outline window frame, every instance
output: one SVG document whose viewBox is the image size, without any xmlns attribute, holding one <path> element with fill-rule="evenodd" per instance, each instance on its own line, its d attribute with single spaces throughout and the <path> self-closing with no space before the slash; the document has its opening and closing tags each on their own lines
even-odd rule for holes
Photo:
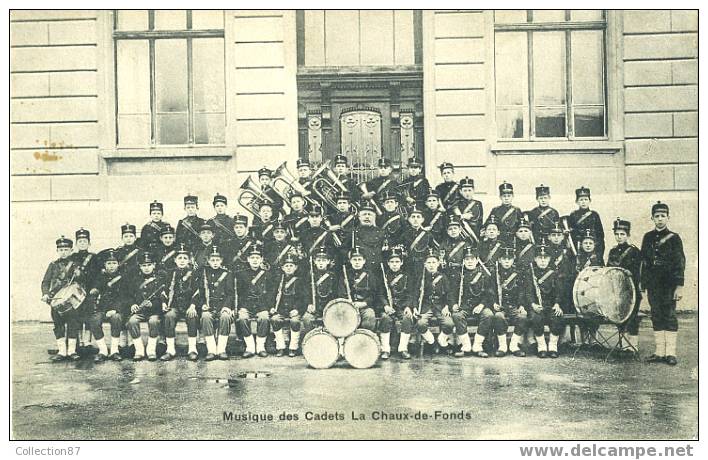
<svg viewBox="0 0 708 460">
<path fill-rule="evenodd" d="M 109 21 L 112 51 L 111 55 L 112 63 L 113 109 L 113 147 L 122 151 L 138 151 L 146 149 L 154 150 L 168 148 L 190 149 L 226 147 L 228 132 L 228 93 L 227 89 L 228 71 L 226 37 L 226 21 L 222 29 L 200 29 L 192 30 L 192 10 L 184 10 L 187 29 L 169 30 L 155 30 L 155 9 L 148 10 L 148 30 L 117 30 L 119 10 L 112 10 Z M 188 144 L 159 144 L 157 136 L 156 107 L 155 62 L 155 41 L 163 39 L 186 39 L 187 52 Z M 119 40 L 147 40 L 149 49 L 150 83 L 150 142 L 142 146 L 122 146 L 119 142 L 119 116 L 118 107 L 119 103 L 118 84 L 118 48 L 117 44 Z M 194 118 L 193 50 L 192 41 L 200 38 L 221 38 L 224 42 L 224 131 L 225 137 L 223 142 L 200 144 L 195 143 Z M 116 156 L 107 151 L 103 157 L 110 158 Z M 151 156 L 142 153 L 137 156 Z"/>
<path fill-rule="evenodd" d="M 524 143 L 541 147 L 543 144 L 556 147 L 564 143 L 575 142 L 582 143 L 584 149 L 593 143 L 611 140 L 611 120 L 613 120 L 610 106 L 611 82 L 609 74 L 613 58 L 610 48 L 611 32 L 610 11 L 602 10 L 602 19 L 589 21 L 571 21 L 571 10 L 564 10 L 565 22 L 533 22 L 533 10 L 526 10 L 527 23 L 497 23 L 495 19 L 495 10 L 490 13 L 491 22 L 492 44 L 489 54 L 493 63 L 490 77 L 494 89 L 491 96 L 492 108 L 490 134 L 494 140 L 492 150 L 507 151 L 515 151 L 516 147 L 503 147 L 504 144 L 515 144 Z M 566 137 L 535 137 L 535 110 L 539 108 L 556 108 L 556 106 L 533 106 L 533 32 L 563 32 L 565 37 L 565 84 L 566 100 L 565 105 Z M 526 104 L 519 106 L 501 106 L 497 104 L 496 89 L 496 34 L 505 32 L 526 32 L 527 46 L 528 100 Z M 602 68 L 603 104 L 591 104 L 573 105 L 572 83 L 572 58 L 571 35 L 572 31 L 601 31 L 603 40 L 602 53 Z M 528 118 L 528 123 L 524 123 L 524 138 L 503 138 L 499 136 L 497 122 L 497 111 L 500 107 L 524 109 L 524 119 Z M 575 136 L 575 124 L 574 115 L 577 108 L 603 108 L 603 136 Z"/>
</svg>

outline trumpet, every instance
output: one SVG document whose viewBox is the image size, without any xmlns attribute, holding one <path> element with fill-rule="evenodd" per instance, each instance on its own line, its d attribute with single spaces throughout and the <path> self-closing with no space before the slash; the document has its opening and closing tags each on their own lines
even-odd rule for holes
<svg viewBox="0 0 708 460">
<path fill-rule="evenodd" d="M 251 177 L 248 177 L 240 187 L 240 193 L 238 199 L 238 203 L 245 209 L 253 215 L 258 216 L 260 208 L 264 203 L 273 204 L 273 201 L 261 191 L 259 187 Z"/>
</svg>

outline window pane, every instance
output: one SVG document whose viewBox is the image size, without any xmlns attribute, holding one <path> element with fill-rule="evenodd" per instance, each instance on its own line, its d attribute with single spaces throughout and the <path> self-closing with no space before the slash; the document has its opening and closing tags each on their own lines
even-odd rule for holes
<svg viewBox="0 0 708 460">
<path fill-rule="evenodd" d="M 224 16 L 223 11 L 199 10 L 192 10 L 192 29 L 198 30 L 201 29 L 224 29 Z"/>
<path fill-rule="evenodd" d="M 166 114 L 157 112 L 156 117 L 158 144 L 187 144 L 189 141 L 189 136 L 188 113 L 168 113 Z"/>
<path fill-rule="evenodd" d="M 495 23 L 523 23 L 527 22 L 527 10 L 496 10 L 494 14 L 495 18 Z"/>
<path fill-rule="evenodd" d="M 571 10 L 571 21 L 599 21 L 603 20 L 603 10 Z"/>
<path fill-rule="evenodd" d="M 527 55 L 527 34 L 523 32 L 514 32 L 510 33 L 495 33 L 495 45 L 496 105 L 528 105 L 528 78 Z"/>
<path fill-rule="evenodd" d="M 209 38 L 207 39 L 194 39 L 192 43 L 193 55 L 193 77 L 194 111 L 219 112 L 225 112 L 224 67 L 224 42 L 222 38 Z"/>
<path fill-rule="evenodd" d="M 117 50 L 117 69 L 118 113 L 150 113 L 150 78 L 149 55 L 149 46 L 147 40 L 118 40 L 116 44 Z"/>
<path fill-rule="evenodd" d="M 604 121 L 604 109 L 601 107 L 579 108 L 575 107 L 574 110 L 574 123 L 575 137 L 601 137 L 605 136 Z"/>
<path fill-rule="evenodd" d="M 148 30 L 149 26 L 148 17 L 148 10 L 117 10 L 116 30 Z"/>
<path fill-rule="evenodd" d="M 565 108 L 555 108 L 551 109 L 535 109 L 535 137 L 566 137 L 566 119 Z"/>
<path fill-rule="evenodd" d="M 155 10 L 154 27 L 157 30 L 186 30 L 186 10 Z"/>
<path fill-rule="evenodd" d="M 525 113 L 527 109 L 523 108 L 524 109 L 498 109 L 496 119 L 497 129 L 499 138 L 509 139 L 514 138 L 524 138 L 524 123 Z"/>
<path fill-rule="evenodd" d="M 561 32 L 538 32 L 533 34 L 533 63 L 534 73 L 533 77 L 534 91 L 534 105 L 538 106 L 561 105 L 566 103 L 565 50 L 565 34 Z"/>
<path fill-rule="evenodd" d="M 155 40 L 155 74 L 156 108 L 157 112 L 184 112 L 188 111 L 187 82 L 187 42 L 183 39 Z"/>
<path fill-rule="evenodd" d="M 194 117 L 195 141 L 196 144 L 225 144 L 225 117 L 224 113 L 218 113 L 214 114 L 210 113 L 196 113 Z"/>
<path fill-rule="evenodd" d="M 574 104 L 602 104 L 604 100 L 603 69 L 603 31 L 576 31 L 571 33 L 571 42 L 573 101 Z"/>
<path fill-rule="evenodd" d="M 118 114 L 118 144 L 123 147 L 143 147 L 149 145 L 151 140 L 151 129 L 150 114 L 127 115 Z"/>
<path fill-rule="evenodd" d="M 565 10 L 533 10 L 533 23 L 544 22 L 565 22 Z"/>
</svg>

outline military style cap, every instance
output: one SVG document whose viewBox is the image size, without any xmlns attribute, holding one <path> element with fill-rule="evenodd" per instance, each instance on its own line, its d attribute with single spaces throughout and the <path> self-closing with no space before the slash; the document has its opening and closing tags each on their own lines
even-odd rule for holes
<svg viewBox="0 0 708 460">
<path fill-rule="evenodd" d="M 402 262 L 404 259 L 404 253 L 401 247 L 397 246 L 393 246 L 388 252 L 387 256 L 387 260 L 390 260 L 394 258 L 399 258 Z"/>
<path fill-rule="evenodd" d="M 507 246 L 502 248 L 501 251 L 500 257 L 503 258 L 515 258 L 515 249 L 512 247 Z"/>
<path fill-rule="evenodd" d="M 188 249 L 186 247 L 184 243 L 180 243 L 179 248 L 176 254 L 179 255 L 190 255 L 190 253 Z"/>
<path fill-rule="evenodd" d="M 617 217 L 615 221 L 613 223 L 613 231 L 623 230 L 629 234 L 631 228 L 631 224 L 628 220 L 623 220 L 619 217 Z"/>
<path fill-rule="evenodd" d="M 157 211 L 163 212 L 164 211 L 163 206 L 163 204 L 155 200 L 151 204 L 150 202 L 149 208 L 150 212 Z"/>
<path fill-rule="evenodd" d="M 61 237 L 56 240 L 56 245 L 57 249 L 62 248 L 72 248 L 73 246 L 73 241 L 70 239 L 62 235 Z"/>
<path fill-rule="evenodd" d="M 175 234 L 175 230 L 170 224 L 167 225 L 161 229 L 160 234 L 161 236 L 170 234 L 173 235 Z"/>
<path fill-rule="evenodd" d="M 590 198 L 591 194 L 590 189 L 583 186 L 581 186 L 581 187 L 575 190 L 576 198 L 576 200 L 582 197 L 586 197 Z"/>
<path fill-rule="evenodd" d="M 491 225 L 494 225 L 498 230 L 499 228 L 495 215 L 491 214 L 488 218 L 486 226 L 487 228 Z"/>
<path fill-rule="evenodd" d="M 313 205 L 310 209 L 308 213 L 309 215 L 314 216 L 322 216 L 323 214 L 323 210 L 321 206 L 319 205 Z"/>
<path fill-rule="evenodd" d="M 83 238 L 90 240 L 90 234 L 89 230 L 85 229 L 82 227 L 75 232 L 75 236 L 76 240 Z"/>
<path fill-rule="evenodd" d="M 423 212 L 419 207 L 417 204 L 413 204 L 409 209 L 409 216 L 411 216 L 414 214 L 418 214 L 422 216 L 423 216 Z"/>
<path fill-rule="evenodd" d="M 454 165 L 450 162 L 444 162 L 439 165 L 439 169 L 441 172 L 441 173 L 446 169 L 450 169 L 454 170 Z"/>
<path fill-rule="evenodd" d="M 308 159 L 300 158 L 296 160 L 296 168 L 305 167 L 310 167 L 310 163 Z"/>
<path fill-rule="evenodd" d="M 388 158 L 382 157 L 380 159 L 379 157 L 378 164 L 377 162 L 379 168 L 388 167 L 392 166 L 391 165 L 391 161 Z"/>
<path fill-rule="evenodd" d="M 152 264 L 156 263 L 153 256 L 149 251 L 145 251 L 139 254 L 138 261 L 139 265 Z"/>
<path fill-rule="evenodd" d="M 536 194 L 536 198 L 543 196 L 550 195 L 550 187 L 542 184 L 535 188 Z"/>
<path fill-rule="evenodd" d="M 562 229 L 560 221 L 555 221 L 549 231 L 549 234 L 563 234 L 564 230 Z"/>
<path fill-rule="evenodd" d="M 292 189 L 289 194 L 291 199 L 297 197 L 304 199 L 304 198 L 303 194 L 299 191 Z"/>
<path fill-rule="evenodd" d="M 253 255 L 262 255 L 261 245 L 259 244 L 253 244 L 250 249 L 249 249 L 247 254 L 248 256 Z"/>
<path fill-rule="evenodd" d="M 390 190 L 385 190 L 381 195 L 381 200 L 385 201 L 388 200 L 393 200 L 397 201 L 398 197 L 396 193 L 395 193 Z"/>
<path fill-rule="evenodd" d="M 209 254 L 209 257 L 223 257 L 221 252 L 218 246 L 214 245 L 213 245 L 211 250 Z"/>
<path fill-rule="evenodd" d="M 514 193 L 513 185 L 512 184 L 505 181 L 504 181 L 498 187 L 500 196 L 501 195 L 507 193 Z"/>
<path fill-rule="evenodd" d="M 669 207 L 667 204 L 660 202 L 662 201 L 657 201 L 652 207 L 652 217 L 655 213 L 660 212 L 665 212 L 668 216 L 669 212 Z"/>
<path fill-rule="evenodd" d="M 581 237 L 581 241 L 588 239 L 595 241 L 597 239 L 596 238 L 592 229 L 587 228 Z"/>
<path fill-rule="evenodd" d="M 272 231 L 281 230 L 287 231 L 287 228 L 284 223 L 282 219 L 278 219 L 275 223 Z"/>
<path fill-rule="evenodd" d="M 339 154 L 335 156 L 334 163 L 335 166 L 341 164 L 348 165 L 348 158 L 344 155 Z"/>
<path fill-rule="evenodd" d="M 360 203 L 359 210 L 360 214 L 362 212 L 367 211 L 375 213 L 376 212 L 374 206 L 368 201 L 363 201 Z"/>
<path fill-rule="evenodd" d="M 459 217 L 455 215 L 451 215 L 448 217 L 448 221 L 447 226 L 448 228 L 452 226 L 460 226 L 462 225 L 461 221 Z"/>
<path fill-rule="evenodd" d="M 339 191 L 335 196 L 336 201 L 343 200 L 349 201 L 350 199 L 350 195 L 349 193 L 344 191 Z"/>
<path fill-rule="evenodd" d="M 407 162 L 409 168 L 415 167 L 422 168 L 422 162 L 418 159 L 416 158 L 412 158 L 408 160 L 408 164 Z"/>
<path fill-rule="evenodd" d="M 545 240 L 546 239 L 542 239 L 540 243 L 536 246 L 535 251 L 535 256 L 538 257 L 550 257 L 550 255 L 548 251 L 548 246 Z"/>
<path fill-rule="evenodd" d="M 131 233 L 134 235 L 138 234 L 137 233 L 136 227 L 137 226 L 127 223 L 121 226 L 121 236 L 125 234 Z"/>
<path fill-rule="evenodd" d="M 350 260 L 354 257 L 359 256 L 366 258 L 365 257 L 364 253 L 361 251 L 361 247 L 359 246 L 354 246 L 349 252 L 348 256 Z"/>
<path fill-rule="evenodd" d="M 475 246 L 467 246 L 465 249 L 464 254 L 464 258 L 474 258 L 478 257 L 479 252 L 477 247 Z"/>
<path fill-rule="evenodd" d="M 103 259 L 104 263 L 107 262 L 112 261 L 119 262 L 114 249 L 107 249 L 103 254 Z"/>
<path fill-rule="evenodd" d="M 531 223 L 529 219 L 528 214 L 524 213 L 519 221 L 519 225 L 518 229 L 526 228 L 527 229 L 531 229 Z"/>
<path fill-rule="evenodd" d="M 183 200 L 185 206 L 189 204 L 199 205 L 198 204 L 198 197 L 194 195 L 190 194 L 189 194 L 185 196 Z"/>
<path fill-rule="evenodd" d="M 428 192 L 426 196 L 426 199 L 432 197 L 434 197 L 440 199 L 440 196 L 436 190 L 431 188 Z"/>
<path fill-rule="evenodd" d="M 459 183 L 460 187 L 461 188 L 470 187 L 474 188 L 475 184 L 473 179 L 468 177 L 464 177 L 466 178 L 461 179 Z"/>
<path fill-rule="evenodd" d="M 258 177 L 265 176 L 272 177 L 272 175 L 273 171 L 266 167 L 263 167 L 258 170 Z"/>
<path fill-rule="evenodd" d="M 213 200 L 213 205 L 217 204 L 218 203 L 228 204 L 228 201 L 226 197 L 222 195 L 217 192 L 214 197 Z"/>
<path fill-rule="evenodd" d="M 313 255 L 314 260 L 315 259 L 320 258 L 324 258 L 329 259 L 330 255 L 326 247 L 322 246 L 319 246 L 315 251 Z"/>
<path fill-rule="evenodd" d="M 207 231 L 214 232 L 214 229 L 212 225 L 206 222 L 199 227 L 199 232 Z"/>
<path fill-rule="evenodd" d="M 289 253 L 282 259 L 281 266 L 281 267 L 287 264 L 292 264 L 297 265 L 298 261 L 294 255 L 290 253 Z"/>
<path fill-rule="evenodd" d="M 248 218 L 246 215 L 236 214 L 233 219 L 233 225 L 241 224 L 245 226 L 249 225 L 248 224 Z"/>
<path fill-rule="evenodd" d="M 425 261 L 426 261 L 431 258 L 436 258 L 434 259 L 440 260 L 440 256 L 438 252 L 434 249 L 429 247 L 425 257 Z"/>
</svg>

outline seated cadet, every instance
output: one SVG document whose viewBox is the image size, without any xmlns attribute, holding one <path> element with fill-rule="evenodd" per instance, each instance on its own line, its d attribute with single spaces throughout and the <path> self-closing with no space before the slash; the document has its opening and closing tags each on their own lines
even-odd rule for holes
<svg viewBox="0 0 708 460">
<path fill-rule="evenodd" d="M 452 285 L 458 289 L 457 298 L 452 308 L 452 318 L 455 325 L 455 330 L 461 345 L 461 350 L 455 353 L 455 357 L 463 357 L 469 353 L 473 353 L 482 358 L 487 358 L 488 354 L 483 351 L 483 344 L 491 329 L 493 315 L 492 306 L 494 302 L 494 297 L 491 277 L 479 260 L 477 247 L 467 246 L 464 251 L 464 258 L 462 270 L 462 280 Z M 478 328 L 472 345 L 467 329 L 469 324 L 476 324 Z"/>
<path fill-rule="evenodd" d="M 216 214 L 206 222 L 210 225 L 214 234 L 213 236 L 214 242 L 210 244 L 224 245 L 234 236 L 233 231 L 233 218 L 226 213 L 228 204 L 228 201 L 226 197 L 218 193 L 216 193 L 213 199 L 213 206 Z"/>
<path fill-rule="evenodd" d="M 531 265 L 533 264 L 534 256 L 534 244 L 533 235 L 530 222 L 527 215 L 525 215 L 520 219 L 518 228 L 516 232 L 514 243 L 515 250 L 515 266 L 517 267 L 519 274 L 527 278 L 529 274 Z"/>
<path fill-rule="evenodd" d="M 257 245 L 257 240 L 249 235 L 248 222 L 248 216 L 237 214 L 233 218 L 233 236 L 226 245 L 222 245 L 223 250 L 224 262 L 225 267 L 234 272 L 242 269 L 247 265 L 246 258 L 253 246 Z"/>
<path fill-rule="evenodd" d="M 93 281 L 85 302 L 93 312 L 89 317 L 89 328 L 95 339 L 99 348 L 99 352 L 94 358 L 94 362 L 101 362 L 108 358 L 120 362 L 122 358 L 119 352 L 120 337 L 124 326 L 124 320 L 129 316 L 125 299 L 127 294 L 126 277 L 119 272 L 119 262 L 116 256 L 116 250 L 110 249 L 102 252 L 97 258 L 103 260 L 104 269 L 99 272 Z M 102 324 L 106 319 L 110 322 L 111 340 L 106 348 Z"/>
<path fill-rule="evenodd" d="M 401 195 L 405 202 L 402 204 L 406 206 L 418 205 L 420 207 L 424 206 L 424 202 L 431 187 L 427 178 L 422 175 L 422 164 L 418 159 L 412 158 L 408 160 L 408 177 L 402 182 L 401 187 L 402 191 Z"/>
<path fill-rule="evenodd" d="M 55 241 L 58 258 L 51 262 L 48 266 L 41 284 L 42 296 L 42 302 L 50 305 L 53 298 L 61 289 L 70 284 L 78 273 L 77 267 L 71 256 L 73 245 L 73 241 L 62 236 Z M 67 359 L 79 360 L 80 356 L 76 352 L 76 337 L 80 324 L 79 319 L 75 311 L 71 311 L 62 316 L 52 307 L 51 314 L 56 342 L 59 350 L 57 354 L 52 357 L 52 361 L 57 362 Z"/>
<path fill-rule="evenodd" d="M 437 342 L 442 349 L 449 351 L 449 336 L 453 334 L 454 322 L 451 315 L 450 306 L 454 304 L 453 296 L 448 279 L 439 269 L 440 263 L 437 252 L 431 249 L 426 256 L 424 264 L 424 270 L 417 293 L 418 297 L 417 313 L 419 317 L 416 327 L 422 337 L 431 346 L 435 340 L 429 328 L 431 321 L 435 320 L 439 323 L 441 332 L 438 336 Z"/>
<path fill-rule="evenodd" d="M 314 279 L 315 295 L 310 294 L 309 298 L 313 303 L 308 304 L 307 309 L 302 318 L 303 328 L 302 334 L 303 336 L 315 328 L 315 324 L 318 318 L 321 318 L 324 309 L 330 301 L 334 300 L 337 296 L 338 280 L 337 276 L 331 268 L 332 260 L 327 248 L 319 247 L 314 253 L 313 257 L 314 269 L 312 273 L 312 279 Z"/>
<path fill-rule="evenodd" d="M 499 237 L 502 242 L 511 245 L 520 221 L 522 217 L 522 213 L 520 209 L 512 204 L 514 195 L 513 185 L 504 181 L 499 187 L 499 193 L 501 204 L 495 207 L 491 210 L 490 215 L 485 223 L 485 227 L 489 223 L 492 216 L 494 216 L 500 235 Z"/>
<path fill-rule="evenodd" d="M 376 217 L 376 226 L 384 231 L 386 240 L 388 241 L 389 246 L 393 246 L 399 243 L 401 229 L 403 220 L 401 219 L 401 215 L 398 209 L 398 196 L 389 190 L 388 190 L 383 193 L 381 197 L 383 205 L 383 210 L 381 214 Z"/>
<path fill-rule="evenodd" d="M 274 225 L 272 233 L 273 235 L 273 240 L 264 245 L 263 252 L 264 263 L 270 267 L 276 267 L 280 266 L 287 255 L 295 252 L 295 248 L 289 241 L 287 228 L 282 220 L 278 220 Z"/>
<path fill-rule="evenodd" d="M 629 343 L 625 350 L 633 352 L 638 352 L 638 341 L 639 325 L 640 321 L 637 316 L 640 306 L 642 298 L 640 287 L 641 265 L 642 261 L 640 249 L 629 242 L 631 223 L 618 217 L 613 224 L 613 231 L 617 245 L 611 249 L 608 255 L 607 266 L 618 267 L 624 268 L 631 273 L 636 295 L 632 313 L 626 323 L 617 327 L 627 331 L 626 337 Z"/>
<path fill-rule="evenodd" d="M 175 244 L 175 229 L 169 224 L 161 230 L 160 237 L 160 245 L 155 249 L 154 253 L 157 262 L 156 269 L 159 272 L 169 272 L 174 268 L 175 262 L 174 260 L 179 246 Z"/>
<path fill-rule="evenodd" d="M 135 347 L 134 361 L 141 361 L 147 352 L 148 360 L 153 361 L 157 359 L 156 351 L 157 341 L 161 326 L 161 318 L 165 289 L 164 280 L 159 277 L 155 270 L 156 265 L 153 255 L 148 251 L 140 253 L 139 260 L 140 276 L 132 280 L 129 290 L 129 295 L 130 315 L 127 326 Z M 145 321 L 148 323 L 149 335 L 146 349 L 141 337 L 141 323 Z"/>
<path fill-rule="evenodd" d="M 290 213 L 285 217 L 284 222 L 288 226 L 294 242 L 298 242 L 303 230 L 304 225 L 307 221 L 308 214 L 305 208 L 305 200 L 302 194 L 294 191 L 290 197 Z"/>
<path fill-rule="evenodd" d="M 572 296 L 572 288 L 575 278 L 575 260 L 571 249 L 572 245 L 565 238 L 563 230 L 560 225 L 560 222 L 556 222 L 550 230 L 547 251 L 551 258 L 550 266 L 558 275 L 561 293 L 560 305 L 564 313 L 570 314 L 576 312 L 574 306 Z"/>
<path fill-rule="evenodd" d="M 425 205 L 423 209 L 424 222 L 424 226 L 433 236 L 438 241 L 442 241 L 445 235 L 445 228 L 446 224 L 445 214 L 441 208 L 441 203 L 440 198 L 437 192 L 431 189 L 426 198 Z"/>
<path fill-rule="evenodd" d="M 455 205 L 451 210 L 451 213 L 461 218 L 463 228 L 468 237 L 472 238 L 478 245 L 482 234 L 481 233 L 483 217 L 483 207 L 482 203 L 474 198 L 474 180 L 468 177 L 466 177 L 459 182 L 460 196 Z"/>
<path fill-rule="evenodd" d="M 450 281 L 452 286 L 456 286 L 459 280 L 461 269 L 466 248 L 471 245 L 470 241 L 462 236 L 461 220 L 456 215 L 450 215 L 448 219 L 447 228 L 447 234 L 440 245 L 440 253 L 444 270 Z"/>
<path fill-rule="evenodd" d="M 265 349 L 265 344 L 269 331 L 269 310 L 274 304 L 275 293 L 269 272 L 263 267 L 263 258 L 260 248 L 256 245 L 250 249 L 247 259 L 247 266 L 236 273 L 236 293 L 238 309 L 238 315 L 236 325 L 237 334 L 245 341 L 246 347 L 242 357 L 247 358 L 253 357 L 256 352 L 261 356 L 267 356 Z M 254 341 L 251 322 L 254 318 L 257 324 L 256 341 Z"/>
<path fill-rule="evenodd" d="M 198 197 L 189 193 L 183 198 L 186 215 L 184 218 L 180 219 L 176 228 L 176 242 L 179 244 L 185 244 L 187 250 L 193 251 L 200 242 L 199 231 L 200 227 L 205 223 L 205 220 L 197 216 L 198 209 Z"/>
<path fill-rule="evenodd" d="M 302 323 L 301 318 L 306 309 L 308 291 L 307 278 L 295 274 L 297 267 L 297 259 L 290 255 L 285 258 L 281 267 L 282 272 L 280 276 L 272 277 L 273 282 L 278 282 L 274 306 L 270 310 L 270 324 L 275 336 L 276 348 L 276 357 L 283 357 L 286 348 L 283 327 L 287 323 L 290 330 L 290 340 L 288 346 L 288 356 L 295 357 L 299 346 L 300 331 Z M 259 356 L 268 356 L 264 348 L 259 352 Z"/>
<path fill-rule="evenodd" d="M 525 352 L 518 347 L 528 329 L 528 316 L 523 304 L 524 283 L 514 264 L 514 249 L 510 247 L 503 248 L 496 269 L 496 273 L 491 274 L 495 277 L 493 284 L 496 295 L 494 307 L 493 329 L 499 339 L 499 346 L 496 357 L 504 357 L 509 351 L 518 357 L 525 357 Z M 506 334 L 509 324 L 514 326 L 513 334 L 508 347 Z"/>
<path fill-rule="evenodd" d="M 534 237 L 533 241 L 539 242 L 543 238 L 547 238 L 555 223 L 560 219 L 558 211 L 557 211 L 549 205 L 551 197 L 550 192 L 550 187 L 542 184 L 535 188 L 538 206 L 526 213 L 530 222 Z"/>
<path fill-rule="evenodd" d="M 95 254 L 89 251 L 90 245 L 90 233 L 88 229 L 81 228 L 75 232 L 76 251 L 72 255 L 72 259 L 75 263 L 79 271 L 79 275 L 73 280 L 77 282 L 88 292 L 95 276 L 99 273 L 101 268 L 99 265 Z M 77 310 L 77 314 L 80 322 L 78 326 L 78 348 L 79 352 L 90 343 L 91 339 L 90 326 L 89 321 L 92 313 L 86 311 L 86 305 L 82 304 Z M 83 335 L 81 330 L 84 324 L 85 328 Z"/>
<path fill-rule="evenodd" d="M 414 287 L 409 275 L 403 269 L 404 252 L 402 247 L 393 247 L 387 254 L 387 269 L 385 275 L 385 280 L 388 290 L 383 314 L 379 323 L 379 327 L 382 346 L 382 359 L 387 359 L 390 354 L 390 331 L 396 317 L 401 319 L 401 330 L 398 351 L 403 359 L 412 358 L 408 351 L 410 336 L 413 332 L 414 321 L 413 312 L 413 293 Z"/>
<path fill-rule="evenodd" d="M 597 252 L 595 236 L 590 228 L 586 230 L 579 242 L 580 246 L 576 260 L 573 283 L 582 270 L 586 268 L 596 266 L 604 266 L 604 262 Z M 593 319 L 588 319 L 584 325 L 581 325 L 581 331 L 585 331 L 582 335 L 584 344 L 592 344 L 596 343 L 596 333 L 599 327 L 599 323 Z"/>
<path fill-rule="evenodd" d="M 427 231 L 423 226 L 424 219 L 423 212 L 415 205 L 409 209 L 407 224 L 401 234 L 401 242 L 408 253 L 407 267 L 406 268 L 414 280 L 419 280 L 422 273 L 425 260 L 430 250 L 437 247 L 438 244 L 431 232 Z"/>
<path fill-rule="evenodd" d="M 270 242 L 273 238 L 272 232 L 275 224 L 276 219 L 274 217 L 274 206 L 270 203 L 262 203 L 258 210 L 259 215 L 255 217 L 249 233 L 252 238 L 264 242 Z"/>
<path fill-rule="evenodd" d="M 136 226 L 127 223 L 121 226 L 121 237 L 122 245 L 116 249 L 115 255 L 119 262 L 119 271 L 124 275 L 130 277 L 137 276 L 139 273 L 138 263 L 137 262 L 140 249 L 136 243 Z"/>
<path fill-rule="evenodd" d="M 497 261 L 501 252 L 502 243 L 499 239 L 500 234 L 495 215 L 490 215 L 485 225 L 484 232 L 484 239 L 480 242 L 479 251 L 480 260 L 490 272 L 493 271 Z"/>
<path fill-rule="evenodd" d="M 163 204 L 154 200 L 149 207 L 150 217 L 150 221 L 142 227 L 138 243 L 141 249 L 150 251 L 154 251 L 159 246 L 161 230 L 170 224 L 163 221 Z"/>
<path fill-rule="evenodd" d="M 382 260 L 382 250 L 385 234 L 383 230 L 375 226 L 376 212 L 372 204 L 368 202 L 362 202 L 359 207 L 358 218 L 358 222 L 351 235 L 345 235 L 346 241 L 342 246 L 342 250 L 357 246 L 364 256 L 368 267 L 378 267 Z"/>
<path fill-rule="evenodd" d="M 544 240 L 542 240 L 540 245 L 535 249 L 534 268 L 532 269 L 530 282 L 526 283 L 524 304 L 530 306 L 528 313 L 528 321 L 536 339 L 538 358 L 544 358 L 548 357 L 558 358 L 558 340 L 564 329 L 563 312 L 560 306 L 561 296 L 561 287 L 558 273 L 549 266 L 551 258 Z M 544 332 L 544 328 L 547 324 L 551 330 L 547 346 Z"/>
<path fill-rule="evenodd" d="M 443 182 L 437 185 L 435 189 L 440 200 L 440 203 L 444 209 L 452 209 L 459 198 L 459 185 L 455 179 L 455 172 L 454 165 L 449 162 L 443 162 L 439 167 Z"/>
<path fill-rule="evenodd" d="M 215 244 L 214 237 L 215 234 L 213 226 L 207 222 L 199 228 L 199 233 L 200 241 L 194 249 L 192 254 L 193 260 L 194 270 L 198 270 L 206 266 L 210 254 Z"/>
<path fill-rule="evenodd" d="M 592 232 L 596 240 L 597 252 L 600 258 L 603 259 L 605 250 L 604 243 L 604 231 L 601 219 L 599 215 L 596 211 L 590 209 L 591 197 L 590 189 L 582 186 L 575 191 L 578 208 L 569 215 L 567 219 L 573 242 L 578 245 L 586 233 L 588 229 Z"/>
<path fill-rule="evenodd" d="M 344 185 L 351 196 L 351 200 L 355 202 L 359 201 L 359 198 L 357 194 L 359 190 L 355 179 L 349 170 L 349 164 L 348 159 L 345 155 L 337 154 L 335 156 L 333 169 L 336 174 L 338 179 L 342 185 Z"/>
<path fill-rule="evenodd" d="M 311 254 L 320 246 L 324 246 L 328 248 L 341 247 L 341 242 L 334 232 L 330 232 L 323 224 L 323 208 L 319 205 L 312 205 L 308 213 L 307 223 L 303 227 L 302 234 L 300 240 L 303 249 L 307 255 L 308 259 Z"/>
<path fill-rule="evenodd" d="M 166 309 L 164 313 L 164 325 L 167 349 L 160 359 L 167 362 L 176 356 L 175 343 L 175 334 L 177 323 L 180 319 L 184 319 L 187 325 L 188 343 L 188 359 L 195 362 L 198 356 L 196 347 L 199 322 L 199 313 L 197 309 L 199 290 L 199 275 L 194 273 L 190 265 L 190 255 L 185 244 L 181 243 L 174 259 L 174 266 L 166 275 Z"/>
<path fill-rule="evenodd" d="M 223 256 L 217 246 L 213 246 L 208 258 L 207 265 L 202 268 L 197 283 L 199 290 L 198 303 L 201 303 L 200 331 L 206 342 L 207 350 L 206 361 L 211 361 L 217 358 L 221 360 L 229 360 L 226 348 L 234 316 L 235 292 L 233 273 L 222 266 Z M 215 332 L 218 336 L 218 342 L 215 336 Z M 215 331 L 215 325 L 219 328 Z"/>
<path fill-rule="evenodd" d="M 359 184 L 359 190 L 361 193 L 361 199 L 371 201 L 377 213 L 381 212 L 382 201 L 381 198 L 385 191 L 395 192 L 398 186 L 398 182 L 392 173 L 392 168 L 391 161 L 387 158 L 381 157 L 378 161 L 378 176 L 365 183 Z"/>
<path fill-rule="evenodd" d="M 283 200 L 277 192 L 272 188 L 272 179 L 273 171 L 263 166 L 258 172 L 258 178 L 262 193 L 270 199 L 273 209 L 273 214 L 276 215 L 283 213 Z"/>
<path fill-rule="evenodd" d="M 361 319 L 360 328 L 367 329 L 373 332 L 376 330 L 376 316 L 374 308 L 381 304 L 381 295 L 378 277 L 371 269 L 365 268 L 366 260 L 366 256 L 363 250 L 359 246 L 355 246 L 349 253 L 349 266 L 343 267 L 343 275 L 340 279 L 338 290 L 338 296 L 342 298 L 348 298 L 359 311 Z"/>
</svg>

